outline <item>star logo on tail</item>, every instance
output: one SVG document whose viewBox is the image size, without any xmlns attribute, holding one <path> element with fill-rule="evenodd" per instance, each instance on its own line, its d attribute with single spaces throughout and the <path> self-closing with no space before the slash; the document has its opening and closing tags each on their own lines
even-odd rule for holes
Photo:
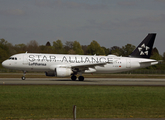
<svg viewBox="0 0 165 120">
<path fill-rule="evenodd" d="M 149 47 L 144 44 L 142 44 L 140 48 L 139 46 L 138 49 L 140 53 L 140 55 L 148 55 L 148 50 L 151 48 Z"/>
</svg>

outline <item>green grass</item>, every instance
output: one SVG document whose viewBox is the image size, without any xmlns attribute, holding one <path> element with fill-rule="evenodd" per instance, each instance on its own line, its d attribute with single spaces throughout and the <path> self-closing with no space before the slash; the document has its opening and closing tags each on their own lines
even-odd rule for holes
<svg viewBox="0 0 165 120">
<path fill-rule="evenodd" d="M 67 86 L 47 85 L 49 86 L 43 85 L 30 85 L 20 86 L 0 85 L 0 119 L 35 119 L 58 118 L 72 118 L 72 109 L 73 105 L 77 105 L 77 118 L 131 118 L 129 117 L 138 118 L 165 118 L 165 87 L 139 87 L 127 86 L 129 87 L 123 86 Z"/>
</svg>

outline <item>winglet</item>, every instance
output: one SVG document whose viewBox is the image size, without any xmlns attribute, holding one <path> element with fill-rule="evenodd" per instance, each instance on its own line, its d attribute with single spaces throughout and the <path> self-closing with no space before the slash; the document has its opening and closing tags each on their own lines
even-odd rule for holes
<svg viewBox="0 0 165 120">
<path fill-rule="evenodd" d="M 156 35 L 156 33 L 149 33 L 146 37 L 138 46 L 129 56 L 129 57 L 144 58 L 150 58 L 152 50 Z"/>
</svg>

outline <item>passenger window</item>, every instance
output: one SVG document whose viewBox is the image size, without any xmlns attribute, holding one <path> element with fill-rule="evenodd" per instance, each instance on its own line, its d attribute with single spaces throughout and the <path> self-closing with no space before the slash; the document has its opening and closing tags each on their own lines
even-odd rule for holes
<svg viewBox="0 0 165 120">
<path fill-rule="evenodd" d="M 17 58 L 14 59 L 17 60 Z"/>
<path fill-rule="evenodd" d="M 13 56 L 12 59 L 13 60 L 14 60 Z"/>
</svg>

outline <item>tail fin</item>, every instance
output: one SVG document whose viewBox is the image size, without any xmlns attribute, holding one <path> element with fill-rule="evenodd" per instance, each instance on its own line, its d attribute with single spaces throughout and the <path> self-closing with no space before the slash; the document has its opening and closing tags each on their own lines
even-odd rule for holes
<svg viewBox="0 0 165 120">
<path fill-rule="evenodd" d="M 130 55 L 130 57 L 143 58 L 150 58 L 152 50 L 156 35 L 156 33 L 149 33 L 146 37 L 138 46 Z"/>
</svg>

